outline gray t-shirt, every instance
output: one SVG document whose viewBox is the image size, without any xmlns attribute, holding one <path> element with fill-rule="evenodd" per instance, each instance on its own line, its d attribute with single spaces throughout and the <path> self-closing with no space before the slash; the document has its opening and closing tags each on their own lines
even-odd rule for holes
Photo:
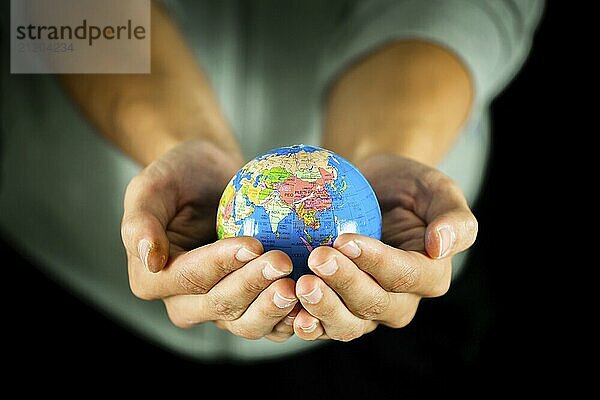
<svg viewBox="0 0 600 400">
<path fill-rule="evenodd" d="M 460 57 L 473 76 L 477 97 L 471 115 L 454 147 L 438 167 L 459 183 L 472 204 L 482 182 L 489 144 L 488 107 L 491 100 L 510 81 L 525 59 L 544 4 L 538 0 L 354 1 L 189 1 L 164 1 L 210 79 L 248 159 L 272 148 L 297 143 L 320 145 L 321 102 L 326 85 L 352 61 L 395 39 L 418 38 L 446 46 Z M 129 290 L 125 254 L 119 235 L 123 195 L 127 183 L 141 168 L 94 131 L 61 90 L 51 75 L 9 75 L 8 60 L 2 60 L 2 143 L 0 187 L 0 229 L 38 265 L 72 291 L 145 338 L 187 356 L 203 358 L 257 359 L 289 354 L 321 344 L 292 338 L 282 345 L 265 340 L 252 341 L 238 338 L 207 323 L 185 331 L 171 325 L 161 301 L 149 302 L 136 299 Z M 5 33 L 9 25 L 7 9 L 0 18 Z M 463 259 L 458 257 L 455 270 L 459 270 Z M 9 54 L 4 40 L 2 54 Z"/>
</svg>

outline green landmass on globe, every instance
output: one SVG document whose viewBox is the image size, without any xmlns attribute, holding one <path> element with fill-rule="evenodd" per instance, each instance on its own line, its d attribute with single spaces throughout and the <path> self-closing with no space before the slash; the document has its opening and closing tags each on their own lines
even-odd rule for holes
<svg viewBox="0 0 600 400">
<path fill-rule="evenodd" d="M 253 236 L 260 240 L 266 251 L 276 249 L 286 252 L 292 260 L 294 267 L 293 278 L 310 272 L 307 266 L 308 256 L 315 247 L 325 245 L 330 246 L 341 233 L 357 233 L 377 238 L 381 238 L 381 212 L 375 194 L 367 180 L 352 164 L 329 150 L 307 145 L 296 145 L 272 150 L 252 160 L 237 172 L 225 189 L 220 201 L 217 214 L 217 234 L 219 239 L 240 236 Z"/>
</svg>

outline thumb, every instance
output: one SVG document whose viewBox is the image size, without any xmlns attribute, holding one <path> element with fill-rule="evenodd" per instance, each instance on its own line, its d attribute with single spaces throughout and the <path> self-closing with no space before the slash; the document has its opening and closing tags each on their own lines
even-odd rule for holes
<svg viewBox="0 0 600 400">
<path fill-rule="evenodd" d="M 124 204 L 124 211 L 121 228 L 122 239 L 130 262 L 134 258 L 138 258 L 148 271 L 155 272 L 162 270 L 166 263 L 169 255 L 169 241 L 166 234 L 166 227 L 169 220 L 169 212 L 165 204 L 169 203 L 168 199 L 162 198 L 170 191 L 157 190 L 155 181 L 146 179 L 134 178 L 127 187 Z"/>
<path fill-rule="evenodd" d="M 470 247 L 475 241 L 477 233 L 477 221 L 471 212 L 465 208 L 453 210 L 445 213 L 434 219 L 427 227 L 425 235 L 425 247 L 427 252 L 430 257 L 438 259 L 453 255 L 463 251 Z"/>
<path fill-rule="evenodd" d="M 162 224 L 157 218 L 150 214 L 143 212 L 138 212 L 134 214 L 125 215 L 123 219 L 122 230 L 122 234 L 123 242 L 127 250 L 129 257 L 137 257 L 147 270 L 151 272 L 159 272 L 165 266 L 169 253 L 169 242 Z"/>
</svg>

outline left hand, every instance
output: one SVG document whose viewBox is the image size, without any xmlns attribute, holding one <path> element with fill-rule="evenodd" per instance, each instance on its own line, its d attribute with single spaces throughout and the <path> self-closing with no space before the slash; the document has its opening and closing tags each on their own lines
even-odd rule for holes
<svg viewBox="0 0 600 400">
<path fill-rule="evenodd" d="M 312 251 L 308 261 L 309 266 L 316 275 L 304 275 L 296 282 L 296 294 L 303 307 L 294 320 L 294 331 L 301 339 L 310 340 L 325 338 L 344 341 L 352 340 L 374 330 L 380 323 L 395 328 L 404 327 L 413 319 L 421 297 L 438 297 L 446 293 L 451 283 L 452 256 L 467 249 L 474 243 L 477 232 L 477 223 L 459 187 L 449 178 L 437 170 L 413 160 L 393 155 L 378 155 L 365 160 L 359 167 L 375 190 L 382 210 L 383 224 L 382 241 L 356 234 L 344 234 L 338 237 L 333 247 L 321 246 Z"/>
<path fill-rule="evenodd" d="M 286 254 L 276 250 L 265 252 L 257 238 L 239 237 L 217 240 L 215 228 L 215 214 L 220 196 L 229 179 L 239 167 L 240 160 L 205 139 L 193 139 L 181 143 L 157 159 L 131 180 L 126 192 L 122 225 L 122 238 L 127 254 L 130 285 L 132 292 L 143 300 L 163 300 L 168 316 L 177 327 L 186 328 L 212 321 L 218 326 L 238 336 L 250 339 L 266 338 L 278 342 L 288 339 L 292 334 L 291 320 L 287 315 L 295 315 L 294 306 L 298 303 L 294 291 L 294 280 L 284 277 L 292 271 L 292 262 Z"/>
</svg>

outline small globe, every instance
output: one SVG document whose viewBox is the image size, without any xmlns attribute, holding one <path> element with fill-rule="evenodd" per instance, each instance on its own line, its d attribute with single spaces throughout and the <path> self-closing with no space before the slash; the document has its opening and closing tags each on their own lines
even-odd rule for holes
<svg viewBox="0 0 600 400">
<path fill-rule="evenodd" d="M 332 246 L 336 238 L 343 233 L 356 233 L 380 239 L 382 226 L 381 211 L 375 194 L 368 181 L 350 162 L 328 150 L 306 145 L 295 145 L 272 150 L 252 160 L 236 173 L 223 192 L 217 212 L 217 234 L 219 239 L 240 236 L 253 236 L 262 242 L 265 251 L 279 249 L 288 254 L 293 262 L 292 278 L 296 279 L 304 274 L 311 273 L 307 263 L 310 252 L 318 246 Z"/>
</svg>

